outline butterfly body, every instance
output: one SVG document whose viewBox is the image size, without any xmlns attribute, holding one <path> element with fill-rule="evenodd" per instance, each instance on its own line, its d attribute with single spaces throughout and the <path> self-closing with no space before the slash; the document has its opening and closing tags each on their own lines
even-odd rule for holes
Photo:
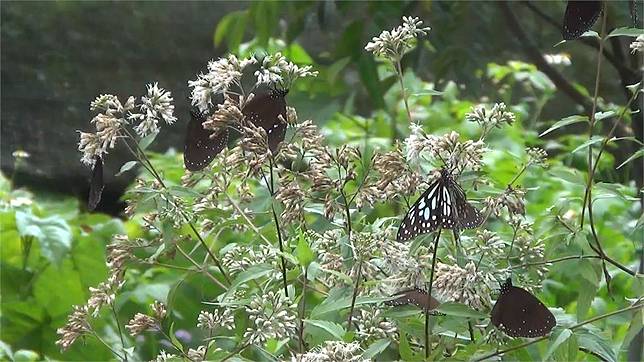
<svg viewBox="0 0 644 362">
<path fill-rule="evenodd" d="M 440 228 L 457 230 L 478 227 L 483 221 L 480 212 L 467 202 L 466 196 L 463 190 L 453 178 L 447 169 L 442 169 L 440 177 L 435 181 L 428 188 L 411 207 L 402 222 L 397 234 L 397 241 L 402 242 L 407 241 L 418 235 L 431 232 Z"/>
<path fill-rule="evenodd" d="M 97 156 L 93 167 L 92 172 L 90 183 L 90 187 L 88 201 L 88 210 L 94 210 L 99 203 L 102 196 L 102 192 L 104 188 L 103 169 L 103 164 L 101 156 Z"/>
<path fill-rule="evenodd" d="M 491 322 L 506 334 L 512 337 L 522 337 L 531 338 L 544 336 L 548 334 L 556 324 L 556 320 L 553 314 L 548 310 L 546 306 L 533 295 L 524 289 L 512 285 L 511 279 L 508 279 L 501 287 L 500 295 L 491 312 Z"/>
<path fill-rule="evenodd" d="M 602 9 L 602 1 L 568 1 L 563 21 L 562 32 L 563 39 L 568 40 L 572 40 L 579 37 L 593 26 L 601 13 Z"/>
<path fill-rule="evenodd" d="M 435 298 L 429 296 L 427 292 L 421 289 L 417 288 L 410 288 L 412 289 L 407 289 L 396 292 L 395 295 L 400 297 L 395 299 L 385 302 L 385 305 L 391 306 L 410 305 L 408 304 L 414 305 L 424 310 L 432 310 L 437 308 L 440 304 Z"/>
</svg>

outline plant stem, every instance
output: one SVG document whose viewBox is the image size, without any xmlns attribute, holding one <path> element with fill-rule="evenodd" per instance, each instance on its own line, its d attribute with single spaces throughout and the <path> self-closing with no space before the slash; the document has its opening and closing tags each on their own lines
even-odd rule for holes
<svg viewBox="0 0 644 362">
<path fill-rule="evenodd" d="M 120 323 L 113 303 L 110 303 L 110 308 L 113 314 L 115 322 L 116 323 L 123 351 L 124 361 L 127 362 L 128 360 L 127 352 L 125 350 L 125 345 L 124 338 Z"/>
<path fill-rule="evenodd" d="M 428 296 L 431 300 L 432 294 L 432 286 L 435 272 L 436 258 L 438 246 L 439 239 L 441 234 L 442 228 L 439 228 L 434 241 L 434 247 L 432 259 L 432 263 L 430 276 L 429 285 L 427 289 Z M 425 358 L 429 357 L 431 350 L 431 345 L 429 341 L 429 336 L 431 332 L 430 327 L 430 322 L 429 303 L 427 303 L 424 308 L 425 318 Z"/>
<path fill-rule="evenodd" d="M 303 276 L 304 276 L 301 303 L 300 323 L 299 334 L 299 339 L 300 353 L 305 353 L 305 349 L 303 336 L 304 324 L 304 318 L 306 307 L 306 299 L 307 281 L 308 277 L 307 273 L 308 269 L 307 266 L 303 266 L 304 271 Z"/>
<path fill-rule="evenodd" d="M 247 342 L 234 350 L 226 356 L 221 360 L 223 362 L 231 358 L 237 354 L 242 352 L 243 350 L 249 346 L 251 345 L 249 344 L 251 343 Z"/>
<path fill-rule="evenodd" d="M 397 57 L 395 64 L 396 71 L 401 89 L 401 95 L 403 99 L 407 114 L 410 123 L 413 122 L 408 102 L 406 91 L 404 85 L 403 79 L 404 75 L 402 69 L 401 62 L 401 58 Z M 394 140 L 397 136 L 397 132 L 395 120 L 394 119 L 393 128 L 394 132 L 393 134 Z"/>
<path fill-rule="evenodd" d="M 216 278 L 206 270 L 178 245 L 176 245 L 178 251 L 192 264 L 200 271 L 210 278 L 213 282 L 222 288 L 222 289 L 227 290 L 228 288 L 224 285 Z"/>
<path fill-rule="evenodd" d="M 357 297 L 360 285 L 360 281 L 362 277 L 361 272 L 362 274 L 362 261 L 361 257 L 358 261 L 358 267 L 356 279 L 352 296 L 352 298 L 349 312 L 348 321 L 347 331 L 351 331 L 352 327 L 352 317 L 354 312 L 355 306 L 355 304 Z"/>
<path fill-rule="evenodd" d="M 513 268 L 523 268 L 531 266 L 541 265 L 554 263 L 564 261 L 570 260 L 589 259 L 601 259 L 601 256 L 595 255 L 574 255 L 572 256 L 567 256 L 554 259 L 541 261 L 539 262 L 525 263 L 517 266 L 513 266 Z"/>
<path fill-rule="evenodd" d="M 92 331 L 92 335 L 100 342 L 112 352 L 116 357 L 122 361 L 126 361 L 124 360 L 126 359 L 117 352 L 106 342 L 94 331 Z"/>
<path fill-rule="evenodd" d="M 605 314 L 594 317 L 585 321 L 579 323 L 568 328 L 568 329 L 573 330 L 577 329 L 587 324 L 603 319 L 610 317 L 614 315 L 641 308 L 644 306 L 640 300 L 633 305 L 629 307 Z M 492 357 L 498 356 L 510 352 L 521 349 L 549 338 L 551 336 L 547 335 L 536 339 L 513 347 L 495 352 L 475 359 L 475 362 L 486 360 Z"/>
<path fill-rule="evenodd" d="M 275 188 L 273 174 L 273 158 L 269 156 L 269 171 L 270 185 L 267 183 L 271 197 L 271 209 L 273 218 L 276 228 L 280 253 L 281 266 L 283 286 L 284 288 L 285 296 L 288 297 L 287 279 L 286 272 L 286 264 L 285 259 L 283 255 L 284 251 L 283 243 L 282 234 L 279 221 L 275 208 Z M 265 182 L 266 180 L 264 176 Z"/>
</svg>

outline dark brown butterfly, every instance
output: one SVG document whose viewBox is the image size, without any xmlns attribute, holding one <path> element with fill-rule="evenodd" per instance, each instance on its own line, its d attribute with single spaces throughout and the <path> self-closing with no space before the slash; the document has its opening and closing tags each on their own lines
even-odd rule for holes
<svg viewBox="0 0 644 362">
<path fill-rule="evenodd" d="M 417 306 L 423 310 L 427 309 L 430 310 L 436 309 L 440 304 L 436 299 L 428 295 L 427 291 L 417 288 L 410 288 L 412 289 L 407 289 L 396 292 L 394 296 L 399 296 L 398 298 L 385 302 L 385 305 L 392 306 L 409 305 L 409 304 Z"/>
<path fill-rule="evenodd" d="M 460 230 L 466 228 L 475 228 L 483 223 L 483 218 L 479 211 L 469 204 L 464 191 L 453 178 L 448 170 L 443 168 L 440 176 L 418 199 L 411 207 L 401 223 L 397 233 L 397 241 L 403 242 L 411 239 L 418 235 L 431 232 L 439 228 Z"/>
<path fill-rule="evenodd" d="M 226 147 L 229 136 L 229 131 L 227 128 L 220 130 L 215 136 L 213 131 L 204 129 L 202 125 L 206 118 L 204 114 L 195 109 L 191 110 L 191 119 L 188 125 L 184 148 L 184 164 L 187 170 L 192 171 L 199 171 L 206 167 L 214 158 L 218 154 Z"/>
<path fill-rule="evenodd" d="M 602 9 L 602 1 L 568 1 L 563 21 L 562 32 L 563 39 L 568 40 L 576 39 L 593 26 L 601 13 Z"/>
<path fill-rule="evenodd" d="M 284 140 L 286 129 L 286 123 L 281 119 L 286 120 L 286 102 L 285 97 L 289 90 L 275 89 L 271 91 L 257 94 L 241 109 L 244 116 L 255 125 L 261 127 L 266 131 L 270 150 L 275 151 L 280 143 Z M 207 117 L 196 110 L 191 112 L 191 120 L 188 126 L 184 149 L 184 165 L 190 171 L 198 171 L 204 169 L 227 145 L 229 138 L 233 137 L 229 129 L 222 129 L 215 134 L 210 130 L 204 129 L 202 125 Z"/>
<path fill-rule="evenodd" d="M 491 314 L 491 322 L 506 334 L 512 337 L 524 337 L 529 338 L 545 336 L 553 329 L 556 324 L 556 320 L 553 314 L 548 310 L 546 306 L 533 295 L 524 289 L 512 285 L 511 278 L 508 278 L 501 288 L 500 295 L 493 308 Z"/>
<path fill-rule="evenodd" d="M 96 156 L 94 165 L 92 171 L 88 201 L 88 208 L 90 211 L 95 209 L 101 200 L 102 192 L 104 188 L 103 173 L 103 164 L 101 156 Z"/>
<path fill-rule="evenodd" d="M 242 112 L 246 118 L 256 126 L 262 127 L 267 133 L 269 149 L 274 152 L 277 148 L 280 142 L 284 141 L 287 126 L 286 122 L 287 116 L 285 96 L 288 94 L 288 90 L 275 89 L 266 93 L 256 94 L 244 107 Z"/>
</svg>

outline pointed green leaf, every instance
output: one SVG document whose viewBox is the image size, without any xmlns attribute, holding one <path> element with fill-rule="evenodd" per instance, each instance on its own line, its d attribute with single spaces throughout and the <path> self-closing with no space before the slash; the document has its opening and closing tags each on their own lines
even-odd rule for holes
<svg viewBox="0 0 644 362">
<path fill-rule="evenodd" d="M 119 176 L 128 171 L 138 164 L 138 161 L 128 161 L 122 165 L 119 171 L 115 176 Z"/>
<path fill-rule="evenodd" d="M 556 334 L 556 339 L 555 337 L 553 341 L 551 336 L 550 340 L 551 338 L 551 342 L 549 345 L 548 349 L 541 359 L 545 360 L 549 360 L 549 358 L 558 347 L 563 343 L 572 335 L 572 331 L 569 329 L 565 329 Z"/>
<path fill-rule="evenodd" d="M 307 319 L 303 322 L 308 325 L 320 328 L 327 332 L 337 340 L 342 340 L 344 335 L 346 332 L 344 328 L 340 325 L 336 323 L 324 320 L 315 320 Z"/>
<path fill-rule="evenodd" d="M 640 35 L 644 35 L 644 29 L 625 27 L 615 28 L 610 34 L 608 34 L 607 38 L 619 36 L 621 36 L 636 37 Z"/>
<path fill-rule="evenodd" d="M 391 340 L 389 339 L 379 339 L 373 343 L 363 352 L 362 357 L 363 358 L 368 360 L 372 360 L 376 356 L 381 353 L 391 344 Z"/>
<path fill-rule="evenodd" d="M 582 122 L 588 122 L 589 120 L 587 116 L 578 115 L 575 115 L 564 118 L 557 122 L 545 131 L 538 136 L 541 137 L 553 131 L 566 126 Z"/>
</svg>

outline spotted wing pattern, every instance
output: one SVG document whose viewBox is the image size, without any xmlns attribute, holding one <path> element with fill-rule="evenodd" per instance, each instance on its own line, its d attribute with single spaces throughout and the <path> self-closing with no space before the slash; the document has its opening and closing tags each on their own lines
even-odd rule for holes
<svg viewBox="0 0 644 362">
<path fill-rule="evenodd" d="M 247 119 L 255 125 L 263 128 L 267 132 L 269 150 L 273 151 L 277 150 L 279 144 L 284 140 L 286 132 L 287 125 L 285 121 L 287 117 L 286 108 L 286 102 L 285 97 L 289 90 L 282 90 L 276 89 L 269 92 L 257 94 L 244 106 L 242 112 Z"/>
<path fill-rule="evenodd" d="M 90 183 L 90 187 L 88 201 L 88 210 L 94 210 L 99 203 L 102 196 L 102 192 L 104 188 L 103 169 L 103 163 L 101 157 L 97 156 L 93 167 L 92 172 Z"/>
<path fill-rule="evenodd" d="M 419 235 L 429 233 L 439 228 L 459 230 L 465 228 L 473 228 L 478 226 L 484 221 L 479 211 L 468 203 L 464 192 L 452 177 L 447 170 L 443 169 L 440 176 L 419 198 L 411 207 L 405 216 L 397 232 L 397 241 L 402 242 L 407 241 Z"/>
<path fill-rule="evenodd" d="M 440 304 L 435 298 L 429 296 L 426 291 L 418 288 L 412 288 L 399 291 L 394 294 L 399 297 L 395 299 L 385 302 L 385 305 L 394 306 L 407 305 L 411 304 L 416 306 L 422 309 L 428 308 L 428 310 L 432 310 L 437 308 Z"/>
<path fill-rule="evenodd" d="M 198 171 L 203 169 L 211 163 L 214 158 L 226 147 L 229 136 L 229 129 L 222 129 L 216 134 L 212 131 L 203 128 L 202 123 L 206 120 L 206 116 L 194 108 L 191 112 L 191 119 L 188 125 L 184 148 L 184 164 L 186 169 L 190 171 Z"/>
<path fill-rule="evenodd" d="M 572 40 L 579 37 L 593 26 L 601 13 L 602 9 L 602 1 L 568 1 L 563 21 L 562 35 L 565 40 Z"/>
<path fill-rule="evenodd" d="M 512 285 L 511 279 L 508 279 L 501 287 L 500 295 L 493 308 L 491 314 L 491 322 L 506 334 L 512 337 L 520 337 L 531 338 L 545 336 L 553 329 L 556 324 L 556 320 L 553 314 L 548 310 L 546 306 L 533 295 L 524 289 Z"/>
</svg>

